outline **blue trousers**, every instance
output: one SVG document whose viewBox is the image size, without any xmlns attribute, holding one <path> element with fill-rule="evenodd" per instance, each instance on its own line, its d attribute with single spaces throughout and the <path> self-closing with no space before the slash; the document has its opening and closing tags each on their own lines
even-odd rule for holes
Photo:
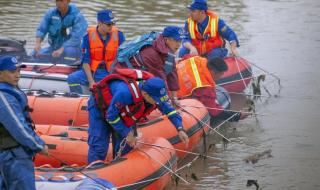
<svg viewBox="0 0 320 190">
<path fill-rule="evenodd" d="M 216 57 L 220 57 L 223 58 L 227 56 L 228 52 L 229 51 L 225 48 L 217 48 L 213 49 L 208 53 L 206 55 L 208 59 Z M 178 55 L 180 58 L 187 54 L 189 54 L 190 50 L 187 48 L 183 46 L 182 46 L 179 51 Z"/>
<path fill-rule="evenodd" d="M 81 69 L 69 74 L 67 80 L 70 90 L 70 92 L 74 93 L 83 94 L 83 91 L 81 85 L 88 86 L 89 84 L 87 77 L 84 70 L 82 69 Z M 93 75 L 95 82 L 99 82 L 101 80 L 110 73 L 104 69 L 97 69 L 97 70 Z"/>
<path fill-rule="evenodd" d="M 92 105 L 94 101 L 90 98 L 88 107 L 89 111 L 89 127 L 88 134 L 89 132 L 88 141 L 89 148 L 88 153 L 88 163 L 90 163 L 99 160 L 105 160 L 109 148 L 110 138 L 111 136 L 112 140 L 113 152 L 113 157 L 116 157 L 115 156 L 118 151 L 120 147 L 120 143 L 122 142 L 125 137 L 121 137 L 113 132 L 111 127 L 103 118 L 100 111 L 96 106 Z M 128 145 L 126 145 L 120 155 L 124 155 L 128 153 L 128 152 L 133 149 Z"/>
<path fill-rule="evenodd" d="M 47 47 L 41 49 L 38 56 L 35 55 L 35 51 L 34 50 L 31 54 L 32 59 L 31 60 L 32 62 L 51 63 L 56 63 L 69 65 L 74 63 L 75 62 L 80 59 L 81 52 L 80 48 L 76 47 L 66 47 L 61 55 L 61 56 L 56 58 L 51 56 L 53 51 L 54 51 L 51 47 Z"/>
<path fill-rule="evenodd" d="M 3 190 L 35 190 L 35 188 L 34 166 L 33 161 L 29 158 L 14 158 L 4 161 L 0 160 L 0 189 Z"/>
</svg>

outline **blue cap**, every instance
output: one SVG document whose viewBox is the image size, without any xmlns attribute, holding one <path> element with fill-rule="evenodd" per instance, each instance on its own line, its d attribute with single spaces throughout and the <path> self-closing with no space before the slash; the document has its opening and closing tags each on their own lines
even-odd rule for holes
<svg viewBox="0 0 320 190">
<path fill-rule="evenodd" d="M 169 26 L 165 27 L 162 33 L 163 36 L 166 37 L 172 38 L 177 41 L 181 41 L 183 37 L 183 32 L 182 28 L 175 26 Z"/>
<path fill-rule="evenodd" d="M 159 104 L 159 103 L 168 101 L 169 99 L 168 94 L 167 96 L 165 81 L 160 78 L 156 77 L 152 77 L 144 82 L 142 86 L 142 90 L 146 92 L 147 94 L 151 96 L 154 101 Z"/>
<path fill-rule="evenodd" d="M 17 69 L 18 68 L 25 68 L 26 66 L 27 65 L 23 65 L 19 63 L 17 59 L 13 56 L 2 56 L 4 57 L 0 57 L 0 71 L 9 70 L 9 71 L 13 71 Z"/>
<path fill-rule="evenodd" d="M 102 10 L 97 13 L 97 19 L 100 23 L 101 22 L 109 24 L 115 23 L 116 20 L 115 19 L 111 10 L 105 9 L 106 10 Z"/>
<path fill-rule="evenodd" d="M 206 0 L 193 0 L 193 1 L 189 6 L 188 4 L 188 9 L 191 10 L 206 10 L 204 11 L 208 10 L 208 8 Z"/>
</svg>

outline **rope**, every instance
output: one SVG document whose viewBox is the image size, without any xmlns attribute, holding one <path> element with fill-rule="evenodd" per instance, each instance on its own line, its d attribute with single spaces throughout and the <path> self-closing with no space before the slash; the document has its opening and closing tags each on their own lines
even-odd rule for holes
<svg viewBox="0 0 320 190">
<path fill-rule="evenodd" d="M 267 71 L 261 67 L 260 67 L 252 62 L 247 60 L 246 61 L 252 66 L 253 66 L 267 74 L 272 76 L 278 80 L 279 89 L 281 89 L 282 88 L 281 83 L 280 77 L 279 77 L 276 75 Z"/>
<path fill-rule="evenodd" d="M 202 106 L 185 105 L 184 105 L 186 107 L 202 108 L 211 109 L 225 111 L 235 112 L 240 113 L 244 113 L 248 114 L 257 115 L 266 116 L 266 114 L 262 114 L 258 113 L 250 112 L 241 111 L 229 109 L 217 108 Z"/>
<path fill-rule="evenodd" d="M 202 157 L 209 158 L 217 160 L 221 160 L 220 158 L 209 156 L 193 152 L 179 149 L 167 147 L 153 144 L 147 143 L 140 141 L 138 141 L 136 142 L 144 145 L 156 147 L 163 148 L 171 150 L 175 150 L 176 151 L 190 154 Z"/>
<path fill-rule="evenodd" d="M 221 83 L 216 84 L 220 86 L 233 83 L 241 81 L 251 79 L 256 77 L 251 76 L 249 77 L 248 77 L 241 79 L 230 81 L 222 83 Z"/>
<path fill-rule="evenodd" d="M 147 153 L 141 149 L 140 148 L 136 148 L 145 154 L 153 160 L 160 164 L 161 166 L 165 168 L 171 173 L 180 179 L 187 184 L 190 185 L 191 183 L 187 181 L 183 178 L 177 174 L 172 170 L 156 159 L 151 156 Z"/>
<path fill-rule="evenodd" d="M 234 58 L 236 62 L 237 68 L 240 75 L 240 76 L 245 88 L 247 88 L 247 86 L 244 79 L 242 74 L 240 68 L 237 57 L 235 56 Z"/>
<path fill-rule="evenodd" d="M 213 128 L 209 125 L 198 118 L 189 112 L 185 109 L 183 107 L 179 106 L 183 111 L 187 113 L 193 117 L 199 122 L 206 126 L 210 129 L 214 131 L 219 135 L 229 142 L 231 142 L 231 140 L 230 140 L 224 136 L 224 135 L 217 131 L 215 130 L 217 129 Z M 227 120 L 230 119 L 232 118 L 228 118 Z"/>
<path fill-rule="evenodd" d="M 175 171 L 177 172 L 187 167 L 191 167 L 191 166 L 196 160 L 200 158 L 200 156 L 196 156 L 193 160 L 182 166 Z"/>
<path fill-rule="evenodd" d="M 75 170 L 83 175 L 88 178 L 92 180 L 98 184 L 104 187 L 105 187 L 103 184 L 98 181 L 97 182 L 94 178 L 83 172 L 81 171 L 85 168 L 78 169 L 68 164 L 64 161 L 57 157 L 52 154 L 49 154 L 49 156 L 57 160 L 63 164 L 70 167 L 71 168 L 75 169 Z"/>
</svg>

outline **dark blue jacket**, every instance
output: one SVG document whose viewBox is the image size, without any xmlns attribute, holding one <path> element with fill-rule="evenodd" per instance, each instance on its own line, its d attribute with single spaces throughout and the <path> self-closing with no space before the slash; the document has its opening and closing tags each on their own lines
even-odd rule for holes
<svg viewBox="0 0 320 190">
<path fill-rule="evenodd" d="M 64 47 L 76 47 L 80 48 L 81 41 L 86 32 L 88 24 L 84 16 L 80 12 L 78 8 L 73 4 L 69 4 L 69 9 L 67 14 L 63 17 L 61 17 L 60 13 L 57 8 L 52 8 L 47 11 L 44 16 L 40 24 L 37 29 L 36 37 L 44 39 L 48 33 L 48 41 L 51 47 L 56 50 L 63 46 Z M 60 30 L 65 27 L 66 35 Z"/>
<path fill-rule="evenodd" d="M 19 158 L 23 158 L 32 157 L 36 153 L 43 150 L 45 143 L 35 132 L 32 128 L 30 122 L 26 120 L 29 116 L 29 112 L 25 109 L 28 104 L 26 95 L 21 91 L 11 85 L 6 83 L 0 82 L 0 121 L 13 138 L 21 145 L 21 147 L 13 149 L 11 153 L 7 151 L 0 152 L 0 161 L 8 160 L 13 156 Z M 11 155 L 13 151 L 14 155 Z"/>
</svg>

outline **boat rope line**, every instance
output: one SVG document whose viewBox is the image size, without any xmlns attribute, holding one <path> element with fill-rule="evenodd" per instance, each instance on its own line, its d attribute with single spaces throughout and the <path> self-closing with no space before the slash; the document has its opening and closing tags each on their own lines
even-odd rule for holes
<svg viewBox="0 0 320 190">
<path fill-rule="evenodd" d="M 184 165 L 177 169 L 176 172 L 178 172 L 182 170 L 187 167 L 188 168 L 190 168 L 194 162 L 198 160 L 201 156 L 197 155 L 199 156 L 197 156 L 192 160 Z"/>
<path fill-rule="evenodd" d="M 46 70 L 50 69 L 56 65 L 58 64 L 56 63 L 52 63 L 49 67 L 45 67 L 41 69 L 40 67 L 39 70 L 35 71 L 39 73 L 40 73 Z"/>
<path fill-rule="evenodd" d="M 64 161 L 54 155 L 49 153 L 48 156 L 49 156 L 55 159 L 61 163 L 65 165 L 70 167 L 71 168 L 75 169 L 75 171 L 80 173 L 86 177 L 92 180 L 98 184 L 104 186 L 102 187 L 106 187 L 108 189 L 105 185 L 98 181 L 94 179 L 94 178 L 87 174 L 81 171 L 85 168 L 82 168 L 78 169 L 68 164 Z"/>
<path fill-rule="evenodd" d="M 240 75 L 240 76 L 245 88 L 247 88 L 247 86 L 244 79 L 242 74 L 240 68 L 239 64 L 238 59 L 235 55 L 234 58 L 234 59 L 236 63 L 238 71 Z"/>
<path fill-rule="evenodd" d="M 171 169 L 164 164 L 162 163 L 158 160 L 154 158 L 146 152 L 139 148 L 137 148 L 137 149 L 145 154 L 150 158 L 159 164 L 163 167 L 167 169 L 170 173 L 177 177 L 187 184 L 189 185 L 192 184 L 180 176 Z"/>
<path fill-rule="evenodd" d="M 127 138 L 125 138 L 120 142 L 119 149 L 116 154 L 113 160 L 116 160 L 121 157 L 122 152 L 124 149 L 127 143 Z"/>
<path fill-rule="evenodd" d="M 230 84 L 241 81 L 256 78 L 253 76 L 249 76 L 251 77 L 248 77 L 241 79 L 234 80 L 226 82 L 216 84 L 219 86 L 226 85 L 226 84 Z"/>
<path fill-rule="evenodd" d="M 214 128 L 217 129 L 221 127 L 221 126 L 230 120 L 238 114 L 236 113 L 234 114 L 222 122 L 217 126 Z M 225 138 L 223 138 L 229 142 L 231 142 L 229 139 Z"/>
<path fill-rule="evenodd" d="M 150 182 L 156 181 L 157 180 L 161 178 L 163 176 L 158 177 L 154 178 L 141 181 L 135 183 L 127 184 L 122 186 L 118 186 L 117 189 L 120 189 L 128 187 L 134 186 L 145 183 Z"/>
<path fill-rule="evenodd" d="M 168 173 L 166 168 L 165 167 L 161 167 L 158 171 L 141 180 L 137 182 L 132 183 L 120 186 L 117 187 L 117 189 L 129 190 L 134 189 L 142 189 L 148 185 L 159 179 L 163 176 Z M 177 162 L 177 158 L 175 153 L 168 161 L 165 165 L 172 167 L 171 161 L 173 163 L 175 163 Z"/>
<path fill-rule="evenodd" d="M 267 74 L 272 76 L 276 79 L 277 79 L 280 90 L 282 88 L 281 84 L 281 80 L 280 77 L 279 77 L 273 73 L 269 72 L 256 64 L 248 60 L 245 60 L 252 66 L 253 66 Z"/>
<path fill-rule="evenodd" d="M 209 156 L 202 154 L 197 153 L 185 150 L 173 148 L 164 146 L 156 145 L 157 144 L 152 144 L 140 141 L 137 141 L 137 143 L 138 143 L 149 146 L 161 148 L 172 150 L 174 150 L 180 152 L 186 153 L 198 156 L 206 158 L 210 158 L 213 159 L 222 161 L 220 160 L 222 159 L 215 157 Z"/>
<path fill-rule="evenodd" d="M 263 95 L 259 95 L 247 93 L 236 92 L 232 92 L 228 91 L 229 94 L 241 95 L 250 96 L 256 97 L 261 98 L 259 97 L 264 98 L 270 98 L 270 96 Z M 275 97 L 277 97 L 276 95 Z"/>
<path fill-rule="evenodd" d="M 184 107 L 188 107 L 199 108 L 203 108 L 216 110 L 227 111 L 241 113 L 250 114 L 254 115 L 267 116 L 266 114 L 263 114 L 252 112 L 241 111 L 229 109 L 217 108 L 202 106 L 186 105 L 184 105 Z"/>
<path fill-rule="evenodd" d="M 31 89 L 33 84 L 34 80 L 37 79 L 41 78 L 47 75 L 47 73 L 43 73 L 43 74 L 36 76 L 31 77 L 31 79 L 28 89 Z"/>
<path fill-rule="evenodd" d="M 181 108 L 181 110 L 185 112 L 196 119 L 197 121 L 206 126 L 210 129 L 212 130 L 219 135 L 229 142 L 231 142 L 231 140 L 230 140 L 224 136 L 224 135 L 219 132 L 214 128 L 209 125 L 198 118 L 193 114 L 191 113 L 181 106 L 177 106 Z"/>
</svg>

